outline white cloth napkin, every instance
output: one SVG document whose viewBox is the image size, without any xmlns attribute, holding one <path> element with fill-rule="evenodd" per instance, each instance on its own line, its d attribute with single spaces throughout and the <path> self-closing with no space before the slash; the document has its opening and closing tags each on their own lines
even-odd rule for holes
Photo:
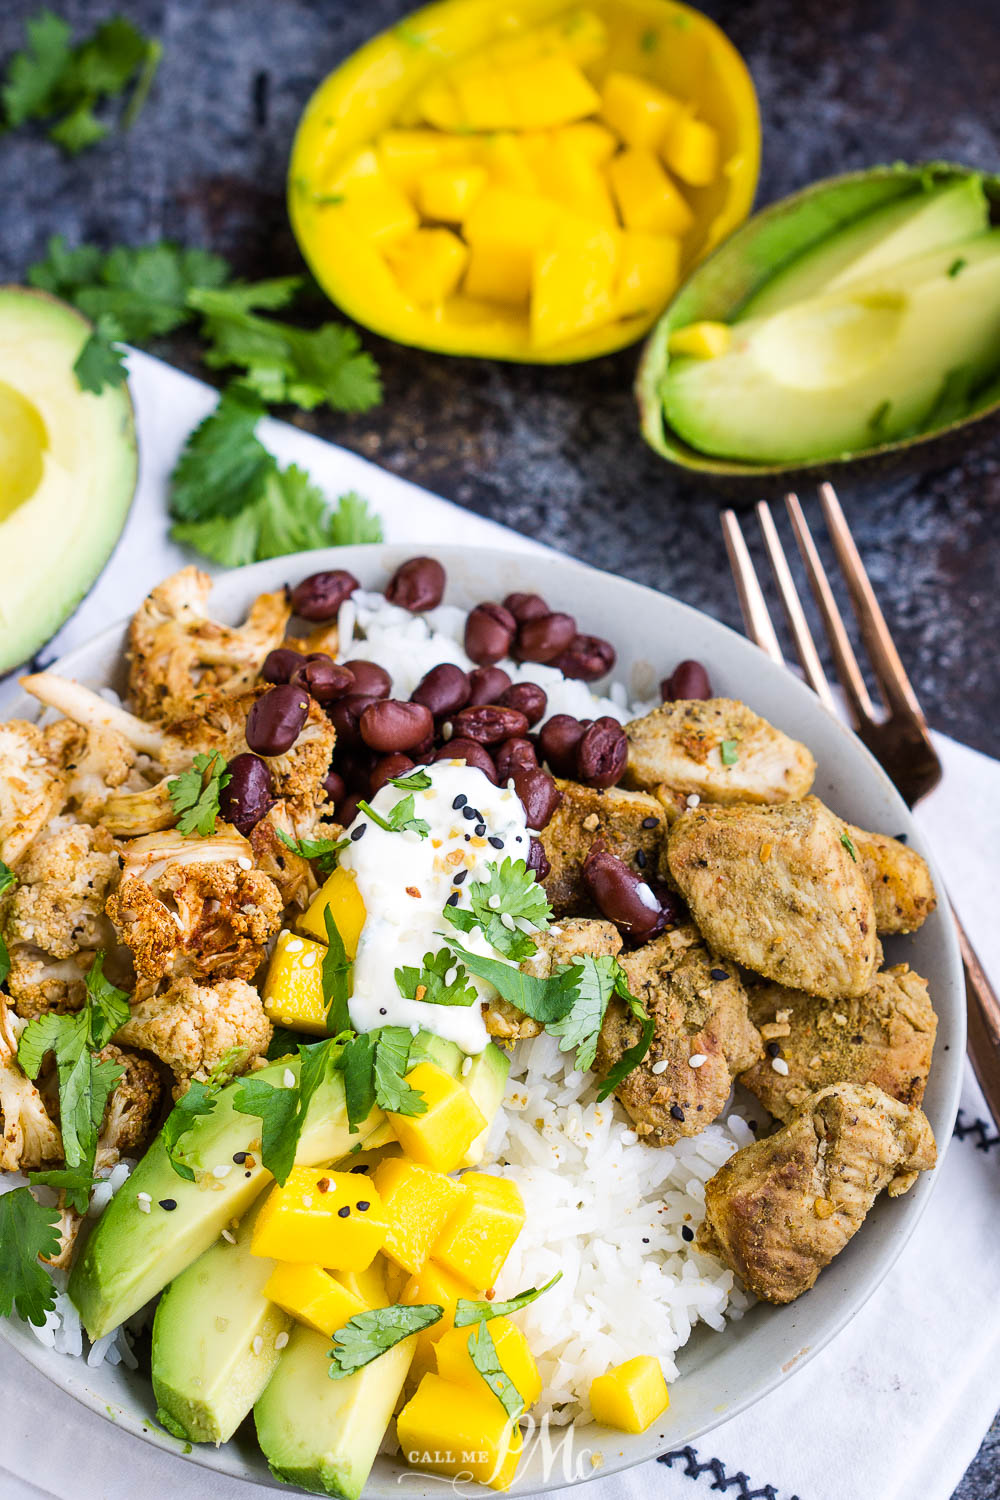
<svg viewBox="0 0 1000 1500">
<path fill-rule="evenodd" d="M 967 1079 L 959 1127 L 942 1166 L 936 1192 L 900 1260 L 867 1305 L 827 1349 L 752 1410 L 714 1430 L 694 1446 L 587 1487 L 588 1500 L 705 1500 L 713 1492 L 745 1500 L 949 1500 L 1000 1402 L 1000 1143 L 971 1074 Z M 138 1491 L 175 1500 L 245 1500 L 273 1493 L 185 1463 L 117 1430 L 55 1388 L 4 1344 L 0 1344 L 3 1435 L 0 1441 L 0 1500 L 132 1500 Z M 109 567 L 44 658 L 74 646 L 132 610 L 139 595 L 186 558 L 167 538 L 165 482 L 184 437 L 215 399 L 209 388 L 147 356 L 132 355 L 130 369 L 143 459 L 139 492 L 124 536 Z M 949 887 L 988 969 L 1000 975 L 1000 925 L 996 920 L 996 851 L 1000 842 L 1000 764 L 939 735 L 945 782 L 919 810 Z M 332 496 L 357 487 L 383 516 L 387 538 L 431 549 L 435 542 L 536 549 L 538 544 L 454 506 L 352 455 L 282 423 L 268 422 L 260 435 L 283 461 L 301 463 Z M 11 693 L 0 691 L 0 715 Z"/>
</svg>

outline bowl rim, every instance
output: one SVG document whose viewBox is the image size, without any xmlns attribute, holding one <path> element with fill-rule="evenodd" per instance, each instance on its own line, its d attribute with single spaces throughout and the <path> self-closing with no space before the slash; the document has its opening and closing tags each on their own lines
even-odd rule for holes
<svg viewBox="0 0 1000 1500">
<path fill-rule="evenodd" d="M 833 733 L 838 747 L 866 767 L 871 787 L 887 798 L 898 824 L 927 859 L 939 898 L 933 921 L 946 975 L 946 997 L 935 996 L 940 1022 L 934 1058 L 938 1152 L 936 1169 L 923 1175 L 909 1194 L 891 1204 L 906 1217 L 884 1239 L 874 1270 L 861 1274 L 814 1330 L 807 1315 L 808 1341 L 783 1364 L 776 1363 L 722 1407 L 707 1408 L 689 1431 L 655 1435 L 658 1423 L 635 1437 L 590 1426 L 581 1431 L 608 1434 L 602 1464 L 570 1480 L 563 1476 L 533 1486 L 517 1480 L 508 1494 L 535 1494 L 620 1473 L 660 1454 L 665 1441 L 682 1446 L 752 1407 L 820 1352 L 859 1312 L 891 1270 L 916 1227 L 937 1184 L 957 1113 L 964 1069 L 965 1021 L 961 959 L 943 881 L 917 823 L 880 765 L 845 723 L 826 714 L 809 688 L 789 670 L 772 662 L 729 626 L 671 596 L 561 554 L 437 544 L 430 548 L 450 573 L 464 563 L 485 568 L 498 579 L 507 568 L 515 578 L 522 570 L 541 570 L 552 593 L 562 581 L 623 591 L 637 607 L 650 599 L 708 634 L 724 652 L 732 651 L 759 670 L 763 678 Z M 219 1448 L 182 1443 L 142 1414 L 90 1387 L 86 1363 L 55 1354 L 14 1318 L 0 1319 L 0 1336 L 49 1379 L 83 1405 L 134 1436 L 226 1476 L 295 1493 L 309 1493 L 274 1481 L 258 1451 L 253 1469 L 238 1438 Z M 214 576 L 211 603 L 223 618 L 237 614 L 259 591 L 280 586 L 281 573 L 307 573 L 329 565 L 368 575 L 376 568 L 388 573 L 415 552 L 413 543 L 383 543 L 322 549 L 269 560 Z M 48 670 L 89 675 L 85 662 L 114 654 L 119 669 L 128 616 L 53 661 Z M 396 1474 L 408 1477 L 407 1493 L 424 1500 L 436 1495 L 441 1480 L 388 1459 Z M 381 1483 L 374 1473 L 364 1489 L 364 1500 L 387 1500 L 398 1492 L 398 1483 Z M 7 709 L 5 717 L 40 713 L 39 705 L 22 693 Z M 769 1319 L 806 1307 L 799 1302 L 765 1309 Z M 454 1485 L 460 1494 L 472 1496 L 483 1491 L 479 1484 Z M 942 1020 L 948 1025 L 948 1049 L 941 1048 Z M 735 1325 L 727 1321 L 725 1334 L 733 1335 Z M 140 1378 L 153 1395 L 145 1372 Z"/>
</svg>

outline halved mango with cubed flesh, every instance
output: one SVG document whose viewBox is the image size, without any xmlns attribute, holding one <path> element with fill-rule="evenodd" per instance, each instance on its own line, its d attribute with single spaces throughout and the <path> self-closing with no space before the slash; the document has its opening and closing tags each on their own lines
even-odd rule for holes
<svg viewBox="0 0 1000 1500">
<path fill-rule="evenodd" d="M 263 1009 L 273 1023 L 301 1031 L 321 1035 L 327 1033 L 326 1010 L 322 982 L 322 961 L 326 953 L 324 945 L 284 930 L 279 934 L 268 968 L 262 992 Z"/>
<path fill-rule="evenodd" d="M 311 1263 L 334 1269 L 361 1270 L 368 1267 L 384 1243 L 385 1233 L 380 1198 L 368 1176 L 311 1167 L 292 1168 L 284 1185 L 276 1185 L 269 1193 L 255 1222 L 251 1244 L 252 1254 L 283 1261 Z"/>
<path fill-rule="evenodd" d="M 557 229 L 552 246 L 538 254 L 535 261 L 531 292 L 531 322 L 532 342 L 538 347 L 547 347 L 593 327 L 613 316 L 613 293 L 618 253 L 618 231 L 565 220 Z"/>
<path fill-rule="evenodd" d="M 515 1183 L 501 1176 L 469 1171 L 461 1177 L 464 1194 L 431 1251 L 432 1259 L 452 1273 L 473 1285 L 485 1288 L 492 1287 L 524 1223 L 525 1211 L 520 1192 Z"/>
<path fill-rule="evenodd" d="M 659 1361 L 651 1356 L 639 1356 L 615 1367 L 592 1381 L 589 1396 L 592 1413 L 598 1423 L 632 1433 L 642 1433 L 669 1407 L 669 1394 Z"/>
<path fill-rule="evenodd" d="M 523 1441 L 520 1430 L 481 1380 L 478 1389 L 452 1383 L 431 1372 L 422 1377 L 416 1392 L 397 1417 L 397 1436 L 402 1454 L 410 1465 L 448 1476 L 462 1473 L 498 1490 L 507 1490 L 514 1479 Z"/>
<path fill-rule="evenodd" d="M 681 115 L 667 134 L 661 148 L 663 158 L 669 168 L 683 181 L 693 186 L 706 186 L 715 180 L 719 169 L 719 135 L 710 125 L 685 113 Z"/>
<path fill-rule="evenodd" d="M 657 150 L 683 109 L 682 102 L 647 79 L 631 73 L 616 71 L 608 74 L 604 81 L 601 94 L 601 115 L 614 131 L 630 146 Z"/>
<path fill-rule="evenodd" d="M 486 1121 L 466 1088 L 457 1080 L 432 1063 L 422 1062 L 408 1072 L 406 1080 L 410 1087 L 422 1094 L 425 1110 L 414 1116 L 387 1111 L 386 1117 L 404 1152 L 415 1161 L 442 1173 L 453 1171 L 463 1159 L 471 1143 L 486 1126 Z"/>
<path fill-rule="evenodd" d="M 385 1159 L 376 1169 L 372 1179 L 381 1198 L 386 1234 L 383 1252 L 409 1273 L 418 1273 L 424 1265 L 433 1245 L 464 1191 L 459 1183 L 445 1174 L 398 1157 Z"/>
<path fill-rule="evenodd" d="M 298 1321 L 328 1336 L 344 1326 L 350 1318 L 366 1310 L 367 1305 L 320 1265 L 278 1261 L 263 1289 L 265 1295 Z"/>
<path fill-rule="evenodd" d="M 327 935 L 324 913 L 328 906 L 349 958 L 356 957 L 358 943 L 366 915 L 364 901 L 352 872 L 339 866 L 327 879 L 298 923 L 301 930 L 325 944 Z"/>
<path fill-rule="evenodd" d="M 468 260 L 468 249 L 457 235 L 445 228 L 419 229 L 386 247 L 386 258 L 402 288 L 417 304 L 428 305 L 442 302 L 456 290 Z"/>
<path fill-rule="evenodd" d="M 636 231 L 625 231 L 620 238 L 617 281 L 614 298 L 618 316 L 635 315 L 664 305 L 678 285 L 680 271 L 681 245 L 677 237 L 647 234 Z"/>
<path fill-rule="evenodd" d="M 436 1304 L 443 1308 L 442 1320 L 419 1333 L 411 1374 L 418 1376 L 435 1367 L 435 1346 L 440 1337 L 453 1327 L 458 1298 L 475 1299 L 478 1290 L 433 1261 L 427 1261 L 418 1273 L 407 1281 L 399 1295 L 399 1302 L 406 1305 Z"/>
<path fill-rule="evenodd" d="M 475 165 L 437 167 L 426 172 L 419 181 L 417 192 L 418 207 L 425 218 L 459 223 L 466 217 L 473 203 L 487 185 L 488 173 L 484 167 Z"/>
<path fill-rule="evenodd" d="M 542 1391 L 542 1381 L 525 1335 L 519 1327 L 506 1317 L 496 1317 L 486 1323 L 493 1341 L 500 1365 L 528 1406 L 538 1400 Z M 469 1348 L 469 1339 L 477 1334 L 478 1324 L 448 1329 L 436 1340 L 435 1353 L 438 1373 L 444 1379 L 459 1384 L 476 1388 L 483 1378 L 473 1361 Z"/>
<path fill-rule="evenodd" d="M 627 228 L 653 233 L 681 236 L 687 233 L 694 221 L 692 210 L 677 187 L 651 151 L 644 148 L 630 148 L 609 162 L 608 172 L 612 190 L 624 223 Z"/>
</svg>

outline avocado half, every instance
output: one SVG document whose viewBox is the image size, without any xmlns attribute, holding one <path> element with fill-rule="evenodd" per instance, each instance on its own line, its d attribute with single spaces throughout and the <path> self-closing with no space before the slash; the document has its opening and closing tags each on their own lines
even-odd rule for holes
<svg viewBox="0 0 1000 1500">
<path fill-rule="evenodd" d="M 916 435 L 856 450 L 848 454 L 792 464 L 751 462 L 709 456 L 690 446 L 672 430 L 666 418 L 660 391 L 669 361 L 667 346 L 671 331 L 703 320 L 728 322 L 752 301 L 776 272 L 855 221 L 922 188 L 937 187 L 974 176 L 981 180 L 993 223 L 1000 223 L 1000 180 L 961 165 L 937 162 L 920 165 L 886 165 L 817 182 L 757 213 L 691 274 L 659 321 L 644 347 L 635 385 L 643 436 L 653 449 L 678 467 L 700 474 L 720 490 L 737 496 L 776 479 L 787 485 L 828 474 L 849 464 L 856 472 L 902 467 L 913 454 L 944 459 L 961 446 L 968 426 L 1000 413 L 1000 381 L 990 381 L 959 420 L 946 421 Z"/>
<path fill-rule="evenodd" d="M 132 405 L 125 382 L 98 395 L 80 390 L 73 367 L 92 326 L 77 310 L 41 291 L 14 286 L 0 286 L 0 549 L 4 580 L 0 595 L 0 674 L 28 659 L 49 639 L 88 593 L 110 556 L 123 529 L 135 489 L 138 464 Z"/>
</svg>

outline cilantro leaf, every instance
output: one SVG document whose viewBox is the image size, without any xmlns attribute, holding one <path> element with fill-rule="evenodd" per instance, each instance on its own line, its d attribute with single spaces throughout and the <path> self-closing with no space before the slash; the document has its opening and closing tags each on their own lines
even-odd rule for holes
<svg viewBox="0 0 1000 1500">
<path fill-rule="evenodd" d="M 737 742 L 733 740 L 723 740 L 720 745 L 720 756 L 723 765 L 728 767 L 737 764 L 739 759 L 738 746 Z"/>
<path fill-rule="evenodd" d="M 315 861 L 320 872 L 325 875 L 330 873 L 336 865 L 336 856 L 350 841 L 346 839 L 337 840 L 321 839 L 316 840 L 302 839 L 292 839 L 282 829 L 277 829 L 279 840 L 292 852 L 305 859 Z"/>
<path fill-rule="evenodd" d="M 525 1401 L 515 1385 L 501 1365 L 493 1338 L 485 1321 L 480 1321 L 468 1338 L 467 1347 L 473 1364 L 493 1393 L 499 1399 L 511 1421 L 516 1421 L 525 1410 Z"/>
<path fill-rule="evenodd" d="M 29 1182 L 33 1185 L 44 1185 L 66 1194 L 66 1201 L 79 1212 L 84 1212 L 88 1205 L 91 1191 L 100 1179 L 96 1178 L 85 1162 L 76 1166 L 29 1172 Z"/>
<path fill-rule="evenodd" d="M 546 1026 L 559 1020 L 569 1012 L 574 1002 L 577 967 L 566 968 L 550 979 L 536 978 L 501 960 L 485 957 L 463 948 L 449 934 L 437 934 L 442 936 L 470 973 L 491 983 L 502 997 L 526 1015 Z"/>
<path fill-rule="evenodd" d="M 352 1374 L 406 1338 L 434 1325 L 443 1318 L 443 1308 L 438 1304 L 395 1305 L 373 1309 L 354 1316 L 333 1335 L 334 1344 L 329 1353 L 331 1363 L 328 1373 L 331 1379 L 340 1379 Z"/>
<path fill-rule="evenodd" d="M 557 1283 L 562 1277 L 562 1272 L 558 1271 L 550 1280 L 540 1287 L 533 1287 L 520 1292 L 512 1299 L 505 1301 L 496 1301 L 476 1300 L 461 1298 L 457 1300 L 454 1321 L 454 1327 L 461 1327 L 503 1316 L 508 1316 L 529 1305 Z"/>
<path fill-rule="evenodd" d="M 847 851 L 853 861 L 857 863 L 858 859 L 856 846 L 846 830 L 840 835 L 840 842 Z"/>
<path fill-rule="evenodd" d="M 330 518 L 330 545 L 346 545 L 376 543 L 383 541 L 383 530 L 380 517 L 371 512 L 367 501 L 353 490 L 341 496 Z"/>
<path fill-rule="evenodd" d="M 47 1313 L 54 1306 L 56 1289 L 51 1277 L 38 1260 L 39 1256 L 53 1257 L 58 1254 L 60 1243 L 58 1229 L 59 1215 L 56 1209 L 39 1204 L 27 1187 L 20 1187 L 0 1196 L 0 1315 L 8 1316 L 14 1308 L 21 1318 L 39 1327 L 44 1325 Z"/>
<path fill-rule="evenodd" d="M 422 839 L 430 834 L 430 825 L 424 820 L 415 817 L 415 805 L 413 795 L 409 793 L 397 802 L 386 817 L 376 812 L 366 800 L 359 800 L 358 809 L 385 831 L 396 832 L 416 831 Z"/>
<path fill-rule="evenodd" d="M 109 127 L 96 118 L 90 98 L 84 98 L 48 131 L 49 138 L 69 155 L 73 156 L 104 139 L 109 133 Z"/>
<path fill-rule="evenodd" d="M 408 791 L 416 791 L 425 790 L 432 785 L 432 779 L 426 771 L 419 768 L 402 777 L 392 778 L 390 784 L 400 789 Z"/>
<path fill-rule="evenodd" d="M 188 250 L 166 240 L 135 248 L 117 246 L 101 260 L 98 273 L 90 281 L 67 290 L 69 299 L 87 316 L 95 320 L 103 314 L 114 316 L 122 330 L 121 336 L 131 342 L 143 343 L 183 326 L 192 316 L 188 300 L 197 288 L 219 286 L 231 275 L 226 260 L 199 249 Z"/>
<path fill-rule="evenodd" d="M 16 128 L 32 118 L 41 118 L 53 111 L 52 102 L 56 88 L 69 62 L 71 29 L 67 23 L 46 8 L 25 22 L 28 46 L 11 59 L 7 71 L 7 79 L 0 92 L 7 123 Z"/>
<path fill-rule="evenodd" d="M 272 1038 L 265 1055 L 269 1061 L 279 1060 L 287 1056 L 294 1056 L 302 1035 L 289 1028 L 275 1025 L 273 1029 Z"/>
<path fill-rule="evenodd" d="M 575 1068 L 582 1071 L 591 1069 L 595 1060 L 597 1041 L 609 1001 L 621 983 L 622 970 L 613 955 L 587 956 L 576 958 L 573 965 L 579 972 L 574 982 L 575 992 L 573 1007 L 564 1017 L 548 1026 L 549 1032 L 560 1037 L 559 1048 L 564 1052 L 576 1048 Z"/>
<path fill-rule="evenodd" d="M 357 1134 L 358 1127 L 368 1116 L 375 1105 L 374 1063 L 378 1032 L 359 1033 L 347 1043 L 338 1063 L 344 1074 L 345 1095 L 350 1134 Z"/>
<path fill-rule="evenodd" d="M 80 389 L 98 394 L 107 386 L 118 386 L 126 379 L 123 351 L 119 346 L 122 337 L 121 326 L 111 314 L 100 314 L 93 331 L 84 343 L 73 367 Z"/>
<path fill-rule="evenodd" d="M 469 981 L 467 972 L 446 947 L 423 956 L 422 967 L 404 966 L 395 969 L 394 976 L 397 987 L 404 998 L 429 1004 L 470 1007 L 478 998 L 478 993 Z"/>
<path fill-rule="evenodd" d="M 625 1051 L 603 1080 L 597 1096 L 599 1103 L 611 1095 L 634 1069 L 639 1066 L 649 1051 L 655 1030 L 655 1019 L 648 1015 L 642 1003 L 630 993 L 624 971 L 621 971 L 616 987 L 616 993 L 628 1006 L 634 1018 L 640 1022 L 640 1034 L 636 1043 Z"/>
<path fill-rule="evenodd" d="M 223 392 L 216 407 L 191 433 L 171 476 L 169 505 L 171 516 L 180 521 L 198 521 L 218 517 L 232 518 L 261 498 L 274 467 L 274 459 L 255 436 L 256 427 L 264 412 L 263 406 L 247 392 L 232 388 Z"/>
<path fill-rule="evenodd" d="M 168 791 L 173 809 L 178 816 L 176 827 L 181 836 L 187 837 L 197 832 L 202 838 L 214 834 L 216 821 L 219 815 L 220 794 L 231 779 L 225 760 L 217 750 L 208 755 L 201 753 L 194 755 L 193 766 L 168 782 Z"/>
<path fill-rule="evenodd" d="M 423 1095 L 404 1080 L 412 1038 L 409 1028 L 401 1026 L 388 1026 L 378 1029 L 373 1074 L 376 1103 L 385 1111 L 411 1116 L 427 1112 Z"/>
<path fill-rule="evenodd" d="M 542 930 L 549 925 L 551 910 L 546 895 L 523 860 L 513 860 L 507 857 L 501 865 L 490 864 L 488 882 L 472 882 L 468 888 L 469 908 L 449 906 L 444 909 L 445 918 L 465 933 L 478 925 L 492 946 L 507 957 L 522 961 L 536 952 L 536 944 L 530 936 L 516 927 L 517 919 L 526 920 Z"/>
<path fill-rule="evenodd" d="M 176 1173 L 186 1180 L 195 1181 L 195 1173 L 183 1159 L 180 1143 L 198 1118 L 212 1113 L 219 1093 L 231 1080 L 237 1067 L 246 1059 L 247 1048 L 238 1046 L 229 1049 L 212 1069 L 206 1082 L 193 1078 L 187 1090 L 180 1098 L 163 1124 L 161 1133 L 170 1163 Z"/>
<path fill-rule="evenodd" d="M 103 972 L 104 950 L 99 950 L 86 977 L 86 997 L 89 1014 L 91 1039 L 94 1046 L 100 1049 L 129 1020 L 131 1012 L 129 998 L 126 992 L 117 988 L 106 977 Z"/>
<path fill-rule="evenodd" d="M 4 862 L 0 860 L 0 896 L 17 884 L 17 878 L 13 871 Z M 0 931 L 0 986 L 5 982 L 10 970 L 10 957 L 2 931 Z"/>
<path fill-rule="evenodd" d="M 257 1076 L 245 1079 L 236 1093 L 234 1103 L 237 1112 L 258 1116 L 262 1122 L 262 1162 L 280 1184 L 284 1184 L 292 1167 L 308 1109 L 314 1095 L 338 1061 L 344 1043 L 340 1037 L 332 1037 L 313 1044 L 298 1046 L 298 1074 L 291 1068 L 294 1080 L 291 1086 L 276 1087 Z"/>
<path fill-rule="evenodd" d="M 350 1030 L 352 1025 L 349 1012 L 350 977 L 352 966 L 329 905 L 323 909 L 327 940 L 327 950 L 322 961 L 321 971 L 322 989 L 326 1012 L 327 1031 L 333 1036 Z"/>
</svg>

